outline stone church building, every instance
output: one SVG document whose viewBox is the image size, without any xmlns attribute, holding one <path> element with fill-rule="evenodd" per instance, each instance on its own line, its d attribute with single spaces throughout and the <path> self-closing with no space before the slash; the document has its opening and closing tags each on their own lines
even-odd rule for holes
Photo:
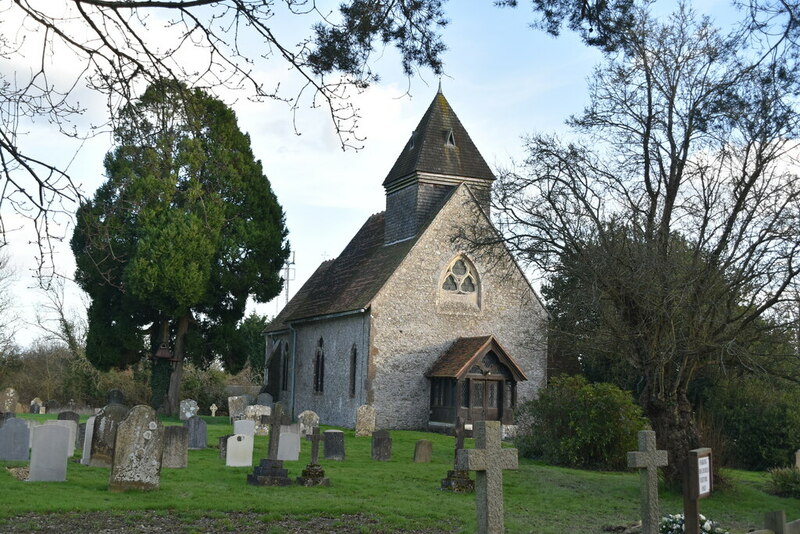
<svg viewBox="0 0 800 534">
<path fill-rule="evenodd" d="M 544 385 L 546 366 L 545 336 L 546 310 L 522 272 L 502 243 L 477 250 L 462 238 L 466 232 L 494 233 L 489 218 L 489 193 L 495 177 L 440 90 L 385 178 L 386 210 L 369 218 L 337 258 L 323 262 L 267 329 L 267 391 L 295 415 L 304 410 L 317 411 L 322 423 L 353 428 L 357 406 L 370 403 L 376 409 L 378 429 L 424 429 L 451 426 L 459 414 L 467 421 L 496 420 L 513 425 L 513 408 Z"/>
</svg>

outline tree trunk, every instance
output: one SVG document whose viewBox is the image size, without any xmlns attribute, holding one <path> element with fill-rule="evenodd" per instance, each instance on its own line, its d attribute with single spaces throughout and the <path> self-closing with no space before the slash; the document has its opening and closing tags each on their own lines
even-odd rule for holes
<svg viewBox="0 0 800 534">
<path fill-rule="evenodd" d="M 170 382 L 167 397 L 166 410 L 169 415 L 178 415 L 180 402 L 180 389 L 183 371 L 183 363 L 185 352 L 185 344 L 186 336 L 191 318 L 191 314 L 187 313 L 179 318 L 175 340 L 175 347 L 173 357 L 175 361 L 170 378 Z"/>
<path fill-rule="evenodd" d="M 648 395 L 644 400 L 645 413 L 648 417 L 655 432 L 659 450 L 664 449 L 668 451 L 668 464 L 664 469 L 665 481 L 668 486 L 674 489 L 680 489 L 682 482 L 682 476 L 688 457 L 688 451 L 699 447 L 699 434 L 696 427 L 690 402 L 685 395 L 677 395 L 675 399 L 663 400 Z"/>
</svg>

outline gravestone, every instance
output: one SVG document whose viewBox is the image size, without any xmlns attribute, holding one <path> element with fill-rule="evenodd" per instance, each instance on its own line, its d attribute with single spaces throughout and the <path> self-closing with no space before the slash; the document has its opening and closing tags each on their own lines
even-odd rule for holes
<svg viewBox="0 0 800 534">
<path fill-rule="evenodd" d="M 30 405 L 30 413 L 33 414 L 39 414 L 41 410 L 42 405 L 38 403 L 33 403 L 33 401 Z"/>
<path fill-rule="evenodd" d="M 318 414 L 309 410 L 301 412 L 298 416 L 298 420 L 300 427 L 300 433 L 302 438 L 307 438 L 313 434 L 313 429 L 319 427 L 320 420 Z"/>
<path fill-rule="evenodd" d="M 109 404 L 101 410 L 95 418 L 92 438 L 91 451 L 89 465 L 93 467 L 111 467 L 116 437 L 117 427 L 122 420 L 127 416 L 129 409 L 123 405 L 119 404 Z"/>
<path fill-rule="evenodd" d="M 82 453 L 83 444 L 85 440 L 86 430 L 86 423 L 78 423 L 77 434 L 75 442 L 75 448 L 80 449 Z"/>
<path fill-rule="evenodd" d="M 82 455 L 80 463 L 84 465 L 89 465 L 91 452 L 91 446 L 93 437 L 94 429 L 94 422 L 97 416 L 92 416 L 88 418 L 86 425 L 86 431 L 83 442 L 82 449 Z"/>
<path fill-rule="evenodd" d="M 145 405 L 137 405 L 132 408 L 125 419 L 118 424 L 108 489 L 117 492 L 131 490 L 157 490 L 160 485 L 160 476 L 164 437 L 164 429 L 154 409 Z"/>
<path fill-rule="evenodd" d="M 392 446 L 392 440 L 390 434 L 386 429 L 373 432 L 372 437 L 372 456 L 373 460 L 382 461 L 387 461 L 391 460 Z"/>
<path fill-rule="evenodd" d="M 458 417 L 454 427 L 455 444 L 454 451 L 454 469 L 448 471 L 447 477 L 441 480 L 441 490 L 451 491 L 455 493 L 471 493 L 475 490 L 474 481 L 470 479 L 469 471 L 458 468 L 457 464 L 458 456 L 458 451 L 464 448 L 465 427 L 463 418 Z"/>
<path fill-rule="evenodd" d="M 125 399 L 124 394 L 121 390 L 117 389 L 112 389 L 107 392 L 107 405 L 116 404 L 125 405 Z"/>
<path fill-rule="evenodd" d="M 294 424 L 290 425 L 281 425 L 280 432 L 281 433 L 277 455 L 277 459 L 283 461 L 295 461 L 299 460 L 300 446 L 300 431 L 299 424 Z"/>
<path fill-rule="evenodd" d="M 33 443 L 28 481 L 57 482 L 62 482 L 66 480 L 67 462 L 66 450 L 70 439 L 70 434 L 67 427 L 58 425 L 42 425 L 33 429 Z"/>
<path fill-rule="evenodd" d="M 306 486 L 330 486 L 330 480 L 325 477 L 325 472 L 319 464 L 319 444 L 322 439 L 319 427 L 317 426 L 313 428 L 312 434 L 307 438 L 312 442 L 311 451 L 311 455 L 310 462 L 302 472 L 302 476 L 298 477 L 296 480 L 299 485 Z"/>
<path fill-rule="evenodd" d="M 209 407 L 210 411 L 212 417 L 215 417 L 218 409 L 217 405 L 214 403 Z"/>
<path fill-rule="evenodd" d="M 480 534 L 502 534 L 504 530 L 503 478 L 502 471 L 506 469 L 516 469 L 518 465 L 518 453 L 516 449 L 506 448 L 501 448 L 501 423 L 497 421 L 479 421 L 474 424 L 475 449 L 462 449 L 457 452 L 457 468 L 467 470 L 476 471 L 476 493 L 477 527 L 476 531 Z"/>
<path fill-rule="evenodd" d="M 67 420 L 74 421 L 77 426 L 80 421 L 80 415 L 73 411 L 63 411 L 58 414 L 57 420 Z"/>
<path fill-rule="evenodd" d="M 199 450 L 207 448 L 207 423 L 200 417 L 196 415 L 189 418 L 184 424 L 188 429 L 188 448 L 192 450 Z"/>
<path fill-rule="evenodd" d="M 27 462 L 29 459 L 30 431 L 28 425 L 22 419 L 12 418 L 5 422 L 0 429 L 0 461 L 23 461 Z"/>
<path fill-rule="evenodd" d="M 189 429 L 184 426 L 173 425 L 164 427 L 164 442 L 162 460 L 162 468 L 180 469 L 188 467 L 188 453 Z"/>
<path fill-rule="evenodd" d="M 628 452 L 627 459 L 628 467 L 640 469 L 640 509 L 642 524 L 641 534 L 658 534 L 660 519 L 658 493 L 658 468 L 668 465 L 668 456 L 666 450 L 656 450 L 656 435 L 654 431 L 644 430 L 638 432 L 638 451 Z"/>
<path fill-rule="evenodd" d="M 185 399 L 180 401 L 179 416 L 181 421 L 185 421 L 199 413 L 199 409 L 198 405 L 196 401 L 192 399 Z"/>
<path fill-rule="evenodd" d="M 32 448 L 33 442 L 33 429 L 39 426 L 43 426 L 43 423 L 33 420 L 27 419 L 23 421 L 28 425 L 30 439 L 29 442 L 29 448 Z"/>
<path fill-rule="evenodd" d="M 17 405 L 19 401 L 19 397 L 17 391 L 13 388 L 7 386 L 0 394 L 0 412 L 9 413 L 17 413 Z"/>
<path fill-rule="evenodd" d="M 48 411 L 47 410 L 46 406 L 42 405 L 39 410 L 39 414 L 44 414 Z"/>
<path fill-rule="evenodd" d="M 362 405 L 356 409 L 356 414 L 355 437 L 362 437 L 371 436 L 376 429 L 376 413 L 374 407 L 371 405 Z"/>
<path fill-rule="evenodd" d="M 272 406 L 273 402 L 273 398 L 271 394 L 265 392 L 257 395 L 256 400 L 257 405 Z"/>
<path fill-rule="evenodd" d="M 44 425 L 54 425 L 63 426 L 69 430 L 70 434 L 70 440 L 67 446 L 66 452 L 68 459 L 74 455 L 75 445 L 77 433 L 77 425 L 74 421 L 66 419 L 68 420 L 51 420 L 45 421 Z"/>
<path fill-rule="evenodd" d="M 30 405 L 32 408 L 34 405 L 38 405 L 40 407 L 44 404 L 42 400 L 38 397 L 35 397 L 35 398 L 31 400 Z M 31 413 L 34 413 L 32 409 L 31 408 Z"/>
<path fill-rule="evenodd" d="M 255 467 L 253 474 L 247 476 L 247 480 L 248 484 L 266 486 L 287 486 L 292 484 L 292 480 L 288 478 L 288 470 L 283 467 L 283 461 L 278 459 L 280 447 L 281 433 L 282 408 L 280 404 L 276 404 L 270 419 L 269 444 L 269 451 L 268 458 L 261 460 L 258 466 Z M 299 434 L 297 438 L 299 443 Z"/>
<path fill-rule="evenodd" d="M 220 459 L 226 460 L 228 438 L 229 438 L 236 434 L 230 434 L 224 435 L 219 437 L 218 441 L 219 455 Z"/>
<path fill-rule="evenodd" d="M 249 436 L 236 434 L 229 437 L 227 441 L 226 450 L 226 466 L 233 467 L 248 467 L 252 466 L 252 461 L 254 440 L 254 436 Z"/>
<path fill-rule="evenodd" d="M 416 463 L 427 463 L 431 462 L 432 458 L 432 441 L 423 439 L 416 442 L 413 460 Z"/>
<path fill-rule="evenodd" d="M 241 419 L 233 422 L 233 433 L 246 435 L 253 436 L 255 435 L 255 422 L 251 420 L 247 419 Z"/>
<path fill-rule="evenodd" d="M 271 413 L 271 407 L 263 405 L 258 404 L 245 407 L 244 419 L 251 420 L 255 423 L 254 433 L 258 436 L 265 436 L 269 434 L 269 417 Z"/>
<path fill-rule="evenodd" d="M 339 430 L 326 430 L 324 433 L 324 458 L 327 460 L 332 460 L 341 461 L 345 460 L 345 448 L 344 433 Z"/>
<path fill-rule="evenodd" d="M 228 411 L 231 422 L 244 418 L 245 410 L 248 404 L 247 398 L 244 396 L 232 396 L 228 398 Z"/>
</svg>

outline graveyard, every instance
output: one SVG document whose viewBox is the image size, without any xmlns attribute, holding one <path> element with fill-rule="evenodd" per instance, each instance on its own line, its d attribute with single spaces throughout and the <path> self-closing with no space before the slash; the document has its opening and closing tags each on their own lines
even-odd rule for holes
<svg viewBox="0 0 800 534">
<path fill-rule="evenodd" d="M 4 502 L 0 510 L 0 532 L 33 532 L 52 528 L 88 532 L 110 527 L 142 532 L 476 532 L 475 493 L 459 494 L 441 490 L 441 481 L 453 467 L 454 437 L 439 434 L 410 431 L 390 431 L 391 444 L 374 451 L 371 437 L 357 437 L 352 429 L 343 429 L 345 460 L 326 460 L 320 450 L 319 461 L 331 485 L 310 487 L 300 485 L 274 486 L 250 485 L 247 481 L 259 459 L 268 457 L 268 436 L 255 435 L 252 466 L 227 467 L 219 455 L 219 438 L 231 434 L 232 426 L 228 417 L 201 416 L 207 431 L 206 449 L 189 448 L 186 468 L 162 468 L 159 487 L 150 491 L 109 491 L 110 468 L 79 464 L 82 452 L 77 448 L 68 462 L 65 482 L 26 482 L 13 477 L 12 468 L 27 466 L 27 461 L 1 461 L 0 490 Z M 516 469 L 503 470 L 505 530 L 512 533 L 621 532 L 640 520 L 640 475 L 633 470 L 622 472 L 591 472 L 550 466 L 520 457 Z M 713 496 L 702 501 L 699 510 L 736 534 L 763 527 L 764 513 L 783 509 L 789 520 L 800 518 L 800 501 L 765 494 L 766 473 L 726 470 L 735 484 L 732 489 L 715 489 Z M 298 478 L 311 460 L 312 441 L 302 439 L 298 459 L 282 462 L 290 479 Z M 682 513 L 682 496 L 661 486 L 659 491 L 661 514 Z M 431 462 L 413 462 L 418 441 L 427 439 L 431 446 Z M 41 422 L 57 419 L 57 414 L 17 414 L 17 418 Z M 176 416 L 160 420 L 166 429 L 183 424 Z M 473 439 L 465 439 L 465 449 L 475 448 Z M 333 429 L 323 425 L 321 431 Z"/>
</svg>

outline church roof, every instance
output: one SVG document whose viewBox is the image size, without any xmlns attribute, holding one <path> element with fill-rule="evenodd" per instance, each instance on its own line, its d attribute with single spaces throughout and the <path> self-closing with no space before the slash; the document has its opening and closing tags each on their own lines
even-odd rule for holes
<svg viewBox="0 0 800 534">
<path fill-rule="evenodd" d="M 416 241 L 412 239 L 384 247 L 384 211 L 370 217 L 337 258 L 323 262 L 287 305 L 266 328 L 265 332 L 274 332 L 286 329 L 288 323 L 296 320 L 357 310 L 367 307 L 370 302 L 401 262 Z"/>
<path fill-rule="evenodd" d="M 383 182 L 383 186 L 416 173 L 426 173 L 483 179 L 493 181 L 495 177 L 441 91 L 436 95 L 411 137 Z"/>
<path fill-rule="evenodd" d="M 481 358 L 490 351 L 494 352 L 502 363 L 508 367 L 517 381 L 527 380 L 526 376 L 519 365 L 505 350 L 492 335 L 475 337 L 460 337 L 436 361 L 426 375 L 428 377 L 462 378 L 477 360 Z"/>
</svg>

